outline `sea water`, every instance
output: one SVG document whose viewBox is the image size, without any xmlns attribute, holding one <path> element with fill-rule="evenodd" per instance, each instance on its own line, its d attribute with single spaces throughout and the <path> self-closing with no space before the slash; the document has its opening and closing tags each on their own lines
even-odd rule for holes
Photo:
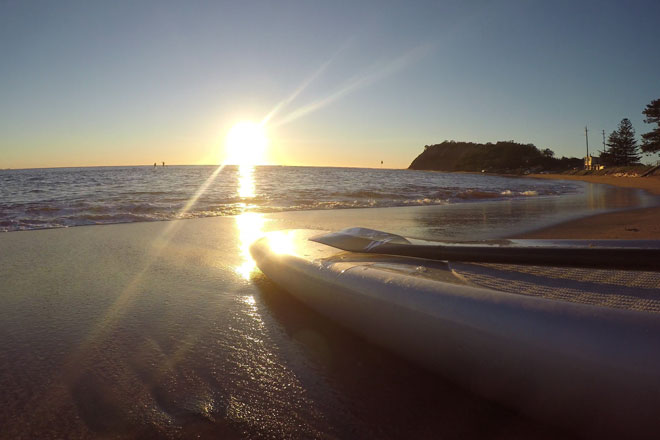
<svg viewBox="0 0 660 440">
<path fill-rule="evenodd" d="M 261 166 L 253 167 L 219 166 L 137 166 L 133 167 L 97 167 L 9 170 L 0 170 L 0 231 L 11 231 L 100 224 L 152 221 L 242 214 L 246 212 L 270 213 L 274 212 L 358 208 L 374 208 L 404 206 L 451 205 L 488 201 L 493 202 L 555 198 L 563 196 L 587 197 L 585 183 L 458 173 L 447 173 L 407 170 L 315 167 Z M 639 204 L 639 199 L 623 203 L 629 205 Z"/>
</svg>

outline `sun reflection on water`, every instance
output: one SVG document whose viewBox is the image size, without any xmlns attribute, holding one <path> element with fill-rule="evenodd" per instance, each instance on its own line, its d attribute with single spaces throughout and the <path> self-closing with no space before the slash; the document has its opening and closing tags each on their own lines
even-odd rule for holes
<svg viewBox="0 0 660 440">
<path fill-rule="evenodd" d="M 238 195 L 242 198 L 250 198 L 255 197 L 254 165 L 240 165 L 238 172 Z"/>
<path fill-rule="evenodd" d="M 241 275 L 244 279 L 249 280 L 251 273 L 256 269 L 256 265 L 249 252 L 249 248 L 252 243 L 262 235 L 265 222 L 262 214 L 251 212 L 245 212 L 235 217 L 239 236 L 240 254 L 242 259 L 242 263 L 236 267 L 236 272 Z"/>
<path fill-rule="evenodd" d="M 256 268 L 256 264 L 249 253 L 249 248 L 251 244 L 263 234 L 263 227 L 266 220 L 262 214 L 254 212 L 248 212 L 245 204 L 243 213 L 235 217 L 238 233 L 240 252 L 242 263 L 235 268 L 236 272 L 246 280 L 249 280 L 252 273 Z M 255 197 L 254 166 L 250 165 L 241 165 L 239 168 L 238 181 L 238 195 L 243 198 L 251 197 Z"/>
</svg>

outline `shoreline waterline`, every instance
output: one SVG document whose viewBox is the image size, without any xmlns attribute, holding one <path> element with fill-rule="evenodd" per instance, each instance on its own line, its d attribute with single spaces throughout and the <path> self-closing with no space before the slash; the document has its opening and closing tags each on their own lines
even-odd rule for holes
<svg viewBox="0 0 660 440">
<path fill-rule="evenodd" d="M 523 231 L 511 236 L 517 238 L 557 239 L 559 238 L 578 239 L 660 239 L 660 201 L 654 206 L 638 207 L 599 213 L 557 223 L 528 231 Z M 656 196 L 660 196 L 660 177 L 590 176 L 578 176 L 558 174 L 529 175 L 528 177 L 538 179 L 580 181 L 593 184 L 641 190 L 648 194 Z"/>
<path fill-rule="evenodd" d="M 412 215 L 400 214 L 410 208 L 424 219 L 417 228 L 405 227 L 404 234 L 432 239 L 474 239 L 472 228 L 477 231 L 479 238 L 491 238 L 526 232 L 597 213 L 657 205 L 653 197 L 634 188 L 620 189 L 598 186 L 585 179 L 581 182 L 564 180 L 563 175 L 512 176 L 397 170 L 300 167 L 228 167 L 224 168 L 191 166 L 173 167 L 155 170 L 129 167 L 50 169 L 7 172 L 3 174 L 0 208 L 0 231 L 8 232 L 65 227 L 145 222 L 194 218 L 234 216 L 255 212 L 264 217 L 288 215 L 320 220 L 310 224 L 315 227 L 324 226 L 333 216 L 324 216 L 317 211 L 344 212 L 358 211 L 338 217 L 355 217 L 357 221 L 369 221 L 369 215 L 376 217 L 392 215 L 410 223 Z M 373 211 L 384 208 L 398 208 L 391 211 Z M 329 230 L 337 222 L 330 221 Z"/>
<path fill-rule="evenodd" d="M 602 184 L 644 190 L 655 195 L 660 195 L 660 176 L 637 177 L 625 176 L 599 175 L 582 175 L 560 174 L 532 174 L 521 177 L 548 180 L 579 181 L 589 183 Z"/>
<path fill-rule="evenodd" d="M 267 230 L 304 228 L 334 230 L 356 226 L 369 227 L 416 238 L 434 240 L 467 240 L 501 238 L 522 234 L 533 234 L 537 231 L 560 227 L 566 223 L 624 212 L 628 213 L 646 209 L 660 208 L 660 198 L 646 195 L 643 191 L 628 188 L 619 189 L 597 184 L 588 189 L 589 196 L 580 195 L 548 196 L 506 201 L 499 200 L 475 201 L 469 203 L 365 208 L 344 208 L 311 210 L 295 210 L 279 212 L 262 212 L 246 210 L 239 214 L 207 217 L 200 217 L 134 222 L 122 222 L 8 231 L 25 233 L 63 229 L 71 229 L 152 223 L 172 224 L 185 221 L 212 220 L 228 219 L 232 221 L 239 221 L 244 218 L 259 218 L 260 223 L 272 225 Z M 620 203 L 621 199 L 625 199 L 626 203 Z"/>
</svg>

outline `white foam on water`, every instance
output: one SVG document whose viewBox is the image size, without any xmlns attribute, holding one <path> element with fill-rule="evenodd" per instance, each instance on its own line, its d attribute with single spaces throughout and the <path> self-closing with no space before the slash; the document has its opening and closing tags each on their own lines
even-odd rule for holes
<svg viewBox="0 0 660 440">
<path fill-rule="evenodd" d="M 113 167 L 13 170 L 0 170 L 0 231 L 9 231 L 100 224 L 157 221 L 174 219 L 236 215 L 246 211 L 266 213 L 288 211 L 440 205 L 505 200 L 518 198 L 581 193 L 583 184 L 573 183 L 457 173 L 458 174 L 407 170 L 311 167 L 255 167 L 250 174 L 254 190 L 249 197 L 241 196 L 241 173 L 237 167 L 225 166 L 191 207 L 181 214 L 187 203 L 216 170 L 217 166 L 172 166 L 168 167 Z"/>
</svg>

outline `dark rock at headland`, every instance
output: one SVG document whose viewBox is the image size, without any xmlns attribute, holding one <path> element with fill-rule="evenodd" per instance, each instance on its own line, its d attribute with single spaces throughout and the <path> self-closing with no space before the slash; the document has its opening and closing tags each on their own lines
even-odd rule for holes
<svg viewBox="0 0 660 440">
<path fill-rule="evenodd" d="M 555 171 L 562 171 L 582 166 L 582 160 L 575 158 L 555 158 L 552 150 L 548 149 L 540 150 L 532 144 L 523 144 L 512 141 L 500 141 L 494 144 L 490 143 L 483 144 L 470 142 L 445 141 L 440 144 L 425 146 L 423 152 L 413 160 L 408 169 L 421 170 L 483 172 L 523 174 L 532 172 Z"/>
</svg>

